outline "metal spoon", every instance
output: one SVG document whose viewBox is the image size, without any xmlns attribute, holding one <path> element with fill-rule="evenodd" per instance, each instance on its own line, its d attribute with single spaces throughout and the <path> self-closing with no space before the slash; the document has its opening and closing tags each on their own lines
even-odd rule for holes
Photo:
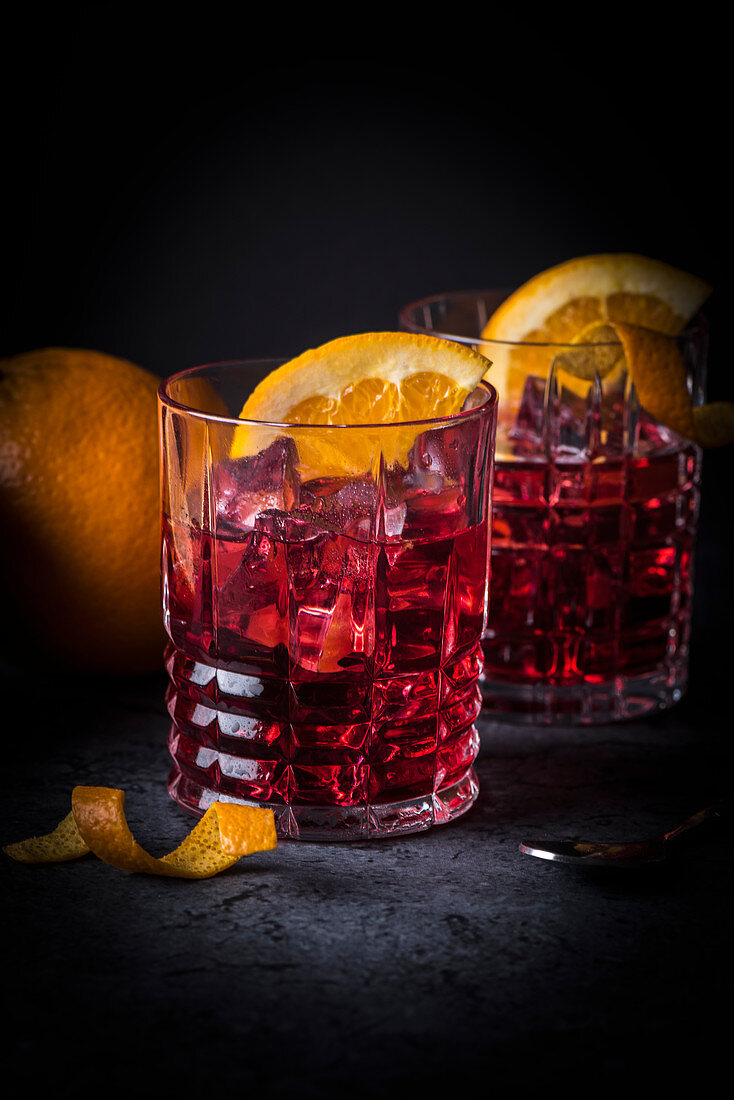
<svg viewBox="0 0 734 1100">
<path fill-rule="evenodd" d="M 642 841 L 626 842 L 595 842 L 538 840 L 521 842 L 519 846 L 520 852 L 544 859 L 587 867 L 636 867 L 665 860 L 678 838 L 707 823 L 716 823 L 731 815 L 732 800 L 724 799 L 711 805 L 690 816 L 675 828 L 659 836 Z"/>
</svg>

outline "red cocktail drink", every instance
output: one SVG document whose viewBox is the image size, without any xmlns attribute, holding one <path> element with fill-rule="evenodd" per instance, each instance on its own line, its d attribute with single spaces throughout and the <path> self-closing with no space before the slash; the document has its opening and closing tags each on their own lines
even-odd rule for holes
<svg viewBox="0 0 734 1100">
<path fill-rule="evenodd" d="M 492 512 L 491 601 L 483 645 L 482 687 L 486 710 L 501 720 L 546 724 L 595 723 L 631 717 L 673 705 L 686 687 L 700 471 L 700 448 L 650 416 L 640 407 L 624 365 L 584 386 L 565 369 L 574 357 L 610 354 L 608 347 L 545 346 L 529 350 L 548 365 L 546 377 L 528 373 L 521 398 L 515 406 L 500 405 Z M 404 327 L 417 331 L 434 331 L 474 345 L 497 364 L 523 349 L 478 337 L 503 294 L 448 294 L 409 306 L 400 314 Z M 706 330 L 698 326 L 678 339 L 695 397 L 703 382 Z"/>
<path fill-rule="evenodd" d="M 333 839 L 384 835 L 426 828 L 457 816 L 471 805 L 478 789 L 472 765 L 478 748 L 480 641 L 486 620 L 489 494 L 495 406 L 492 392 L 481 386 L 469 410 L 452 419 L 414 426 L 404 460 L 388 466 L 378 458 L 362 476 L 303 478 L 298 448 L 318 430 L 336 447 L 353 428 L 262 427 L 248 457 L 231 458 L 231 422 L 187 414 L 181 407 L 195 397 L 192 372 L 169 384 L 169 404 L 163 404 L 164 498 L 163 541 L 164 618 L 169 636 L 171 793 L 183 805 L 200 812 L 215 798 L 272 806 L 280 835 Z M 230 386 L 245 392 L 252 379 L 243 364 L 210 369 L 205 381 L 221 396 Z M 379 452 L 378 433 L 365 428 L 358 437 L 367 452 Z"/>
<path fill-rule="evenodd" d="M 640 413 L 635 452 L 597 462 L 568 456 L 554 460 L 531 458 L 497 461 L 493 515 L 492 584 L 494 599 L 483 643 L 485 697 L 494 714 L 550 722 L 599 721 L 632 716 L 676 702 L 686 684 L 700 468 L 699 449 Z"/>
</svg>

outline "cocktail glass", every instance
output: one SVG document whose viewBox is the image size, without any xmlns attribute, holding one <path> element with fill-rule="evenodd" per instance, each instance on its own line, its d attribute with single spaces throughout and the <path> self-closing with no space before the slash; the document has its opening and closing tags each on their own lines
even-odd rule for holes
<svg viewBox="0 0 734 1100">
<path fill-rule="evenodd" d="M 409 304 L 400 311 L 401 326 L 410 332 L 429 333 L 474 346 L 496 364 L 512 359 L 530 367 L 520 402 L 509 408 L 500 396 L 492 518 L 492 597 L 483 644 L 484 669 L 481 680 L 486 711 L 504 721 L 544 724 L 592 724 L 634 717 L 669 707 L 681 699 L 687 684 L 695 544 L 701 461 L 700 448 L 650 417 L 639 405 L 623 359 L 609 372 L 609 362 L 621 355 L 620 345 L 537 345 L 481 340 L 479 334 L 508 291 L 447 293 Z M 694 405 L 703 403 L 707 341 L 706 322 L 701 318 L 678 338 Z M 579 355 L 599 365 L 592 384 L 581 385 L 566 369 Z"/>
<path fill-rule="evenodd" d="M 473 764 L 478 748 L 480 641 L 486 623 L 490 493 L 497 404 L 495 391 L 482 382 L 459 414 L 446 419 L 387 425 L 309 426 L 241 421 L 236 414 L 257 382 L 280 363 L 261 361 L 220 364 L 184 371 L 160 387 L 160 420 L 163 530 L 162 591 L 168 650 L 171 772 L 168 790 L 181 805 L 200 814 L 215 799 L 271 807 L 281 837 L 331 840 L 386 836 L 422 830 L 455 819 L 472 805 L 478 790 Z"/>
</svg>

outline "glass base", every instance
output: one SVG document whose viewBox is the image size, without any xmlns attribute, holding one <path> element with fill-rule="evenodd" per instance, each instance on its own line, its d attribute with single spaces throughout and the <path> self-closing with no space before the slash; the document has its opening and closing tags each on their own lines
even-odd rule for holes
<svg viewBox="0 0 734 1100">
<path fill-rule="evenodd" d="M 672 677 L 670 669 L 659 674 L 635 678 L 616 677 L 613 681 L 597 684 L 582 684 L 563 687 L 545 683 L 527 685 L 485 680 L 480 681 L 483 700 L 482 714 L 485 718 L 508 724 L 555 726 L 599 725 L 640 718 L 672 707 L 682 699 L 687 685 L 687 670 L 679 670 Z"/>
<path fill-rule="evenodd" d="M 478 782 L 474 768 L 470 767 L 458 782 L 433 793 L 403 802 L 352 806 L 320 806 L 249 802 L 219 793 L 186 775 L 174 764 L 168 780 L 169 794 L 181 807 L 200 815 L 215 801 L 264 806 L 273 810 L 278 836 L 282 838 L 325 842 L 359 840 L 389 837 L 427 830 L 435 825 L 445 824 L 461 816 L 473 805 L 478 793 Z"/>
</svg>

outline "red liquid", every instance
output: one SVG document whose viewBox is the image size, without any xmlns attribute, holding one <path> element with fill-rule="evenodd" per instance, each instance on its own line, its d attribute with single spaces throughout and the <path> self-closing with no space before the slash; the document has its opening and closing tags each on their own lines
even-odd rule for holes
<svg viewBox="0 0 734 1100">
<path fill-rule="evenodd" d="M 695 446 L 680 440 L 665 446 L 652 422 L 645 420 L 642 431 L 649 444 L 646 455 L 610 458 L 597 462 L 523 460 L 497 461 L 495 472 L 492 548 L 492 597 L 484 642 L 484 695 L 494 713 L 551 721 L 572 718 L 591 721 L 629 716 L 677 701 L 685 687 L 693 578 L 692 565 L 697 510 L 700 454 Z"/>
<path fill-rule="evenodd" d="M 330 824 L 336 836 L 359 825 L 367 836 L 400 829 L 404 817 L 415 816 L 415 827 L 425 827 L 426 815 L 448 819 L 465 799 L 476 796 L 471 767 L 479 745 L 474 723 L 479 709 L 480 638 L 484 623 L 487 552 L 486 522 L 461 530 L 462 515 L 456 491 L 417 495 L 404 506 L 400 537 L 363 535 L 359 524 L 323 526 L 313 510 L 262 511 L 245 526 L 220 524 L 218 536 L 164 519 L 163 542 L 165 619 L 171 642 L 168 655 L 173 795 L 186 806 L 200 811 L 216 796 L 272 805 L 280 832 L 297 836 Z M 322 482 L 312 493 L 325 498 L 340 486 Z"/>
</svg>

